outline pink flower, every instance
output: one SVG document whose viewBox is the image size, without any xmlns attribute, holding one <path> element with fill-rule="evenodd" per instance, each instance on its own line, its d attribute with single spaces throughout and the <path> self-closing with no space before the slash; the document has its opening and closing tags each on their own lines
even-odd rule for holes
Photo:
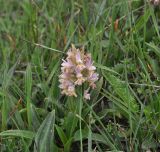
<svg viewBox="0 0 160 152">
<path fill-rule="evenodd" d="M 84 59 L 86 67 L 88 67 L 92 65 L 91 55 L 89 54 L 88 53 L 85 57 L 85 59 Z"/>
<path fill-rule="evenodd" d="M 75 69 L 77 73 L 78 72 L 81 71 L 86 68 L 85 65 L 81 64 L 78 64 Z"/>
<path fill-rule="evenodd" d="M 88 79 L 90 82 L 94 82 L 98 80 L 98 74 L 97 73 L 93 73 Z"/>
<path fill-rule="evenodd" d="M 75 92 L 75 86 L 71 85 L 73 86 L 68 86 L 68 94 L 69 96 L 73 96 L 77 97 L 76 93 Z"/>
<path fill-rule="evenodd" d="M 70 76 L 69 75 L 68 73 L 62 73 L 59 77 L 59 78 L 66 79 Z"/>
<path fill-rule="evenodd" d="M 77 64 L 78 63 L 82 63 L 80 51 L 78 50 L 75 57 L 76 59 Z"/>
<path fill-rule="evenodd" d="M 80 72 L 76 74 L 77 79 L 78 78 L 82 78 L 83 76 Z"/>
<path fill-rule="evenodd" d="M 83 77 L 81 77 L 76 80 L 78 81 L 75 81 L 75 84 L 78 85 L 82 85 L 82 83 L 86 81 L 85 80 Z"/>
<path fill-rule="evenodd" d="M 72 46 L 67 53 L 67 57 L 65 61 L 63 58 L 62 62 L 63 61 L 61 65 L 61 75 L 59 76 L 59 80 L 60 84 L 59 87 L 61 88 L 62 92 L 62 94 L 64 94 L 68 96 L 73 96 L 77 97 L 76 90 L 76 86 L 79 86 L 86 82 L 88 84 L 89 82 L 89 87 L 93 88 L 92 89 L 96 88 L 96 84 L 95 83 L 98 79 L 98 74 L 95 72 L 96 68 L 93 64 L 93 62 L 91 58 L 91 54 L 85 53 L 83 49 L 76 49 L 74 45 L 72 45 Z M 88 90 L 87 89 L 84 93 L 84 98 L 86 99 L 90 99 L 90 95 L 88 92 Z"/>
<path fill-rule="evenodd" d="M 72 67 L 73 65 L 71 61 L 67 61 L 63 60 L 62 66 L 68 68 Z"/>
<path fill-rule="evenodd" d="M 90 66 L 89 65 L 88 70 L 92 71 L 96 70 L 96 67 L 94 66 Z"/>
<path fill-rule="evenodd" d="M 90 93 L 89 95 L 88 90 L 85 90 L 84 93 L 84 97 L 86 100 L 90 100 Z"/>
</svg>

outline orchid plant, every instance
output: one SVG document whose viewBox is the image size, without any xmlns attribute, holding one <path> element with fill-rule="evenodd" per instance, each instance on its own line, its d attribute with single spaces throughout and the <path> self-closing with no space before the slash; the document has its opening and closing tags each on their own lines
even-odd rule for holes
<svg viewBox="0 0 160 152">
<path fill-rule="evenodd" d="M 66 95 L 68 96 L 72 96 L 77 97 L 76 88 L 76 86 L 80 86 L 85 83 L 88 87 L 84 92 L 84 98 L 88 100 L 90 100 L 90 95 L 89 90 L 92 89 L 96 88 L 96 84 L 94 83 L 98 80 L 98 76 L 100 76 L 95 72 L 96 68 L 93 64 L 93 62 L 91 58 L 91 54 L 85 52 L 84 49 L 85 48 L 78 49 L 72 44 L 71 48 L 69 49 L 67 53 L 67 57 L 64 61 L 64 58 L 63 61 L 61 65 L 61 76 L 60 74 L 59 79 L 60 85 L 58 86 L 62 89 L 61 93 Z"/>
</svg>

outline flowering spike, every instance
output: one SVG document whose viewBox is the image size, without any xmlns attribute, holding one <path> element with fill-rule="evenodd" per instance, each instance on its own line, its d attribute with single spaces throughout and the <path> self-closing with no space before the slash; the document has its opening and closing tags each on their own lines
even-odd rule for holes
<svg viewBox="0 0 160 152">
<path fill-rule="evenodd" d="M 84 83 L 85 83 L 89 84 L 89 88 L 90 86 L 93 90 L 96 86 L 95 82 L 98 80 L 98 75 L 99 74 L 95 73 L 96 68 L 93 64 L 93 62 L 91 58 L 91 54 L 86 53 L 84 52 L 84 48 L 78 49 L 77 50 L 73 44 L 72 44 L 70 49 L 68 50 L 67 54 L 67 58 L 62 60 L 63 61 L 61 65 L 61 74 L 59 77 L 60 86 L 59 86 L 62 90 L 62 94 L 64 94 L 68 96 L 73 96 L 77 97 L 76 91 L 75 87 Z M 88 93 L 89 89 L 88 89 L 84 91 L 84 98 L 88 100 L 90 100 L 90 94 Z"/>
</svg>

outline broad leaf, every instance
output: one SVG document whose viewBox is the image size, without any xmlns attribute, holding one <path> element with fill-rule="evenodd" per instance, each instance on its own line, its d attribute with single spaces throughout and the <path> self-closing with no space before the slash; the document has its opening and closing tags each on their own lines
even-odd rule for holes
<svg viewBox="0 0 160 152">
<path fill-rule="evenodd" d="M 0 133 L 0 136 L 12 136 L 25 138 L 32 139 L 34 138 L 35 134 L 34 132 L 23 130 L 6 130 L 8 131 L 4 131 Z"/>
<path fill-rule="evenodd" d="M 38 131 L 35 137 L 34 152 L 52 152 L 53 150 L 53 145 L 54 147 L 53 142 L 54 132 L 55 116 L 55 112 L 54 110 L 48 114 L 46 118 L 43 122 L 38 130 Z"/>
</svg>

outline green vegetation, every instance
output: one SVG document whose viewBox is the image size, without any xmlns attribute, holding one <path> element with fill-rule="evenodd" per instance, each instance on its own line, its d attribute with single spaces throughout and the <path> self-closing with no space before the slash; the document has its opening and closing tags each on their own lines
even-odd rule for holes
<svg viewBox="0 0 160 152">
<path fill-rule="evenodd" d="M 0 0 L 0 150 L 3 152 L 57 152 L 93 152 L 117 151 L 136 152 L 144 152 L 149 151 L 156 152 L 160 151 L 160 6 L 154 6 L 145 0 L 38 0 Z M 91 101 L 86 101 L 83 99 L 82 88 L 80 90 L 77 98 L 64 96 L 60 93 L 58 77 L 59 76 L 62 59 L 66 57 L 66 52 L 70 47 L 74 43 L 76 47 L 80 47 L 84 46 L 86 51 L 91 53 L 99 74 L 99 79 L 97 83 L 97 88 L 91 92 Z"/>
</svg>

